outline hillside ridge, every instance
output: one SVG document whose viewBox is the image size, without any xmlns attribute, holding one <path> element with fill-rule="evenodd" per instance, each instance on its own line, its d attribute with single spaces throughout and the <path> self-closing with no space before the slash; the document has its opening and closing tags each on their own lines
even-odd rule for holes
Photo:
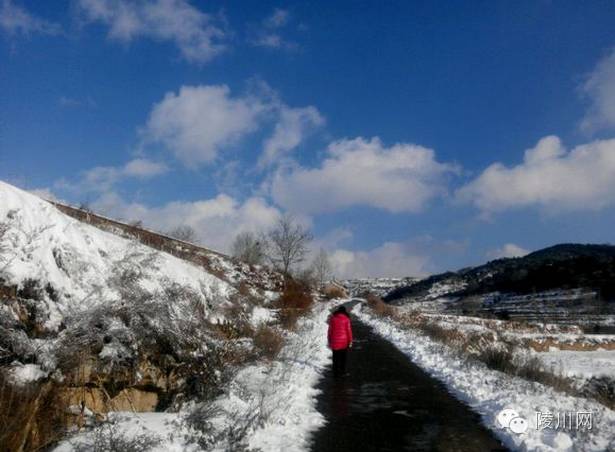
<svg viewBox="0 0 615 452">
<path fill-rule="evenodd" d="M 481 265 L 434 275 L 407 286 L 399 287 L 388 293 L 384 298 L 388 302 L 409 298 L 423 297 L 432 293 L 441 296 L 465 296 L 495 292 L 517 293 L 521 294 L 558 288 L 591 288 L 600 291 L 604 296 L 612 298 L 615 293 L 615 246 L 608 244 L 586 244 L 562 243 L 538 250 L 522 257 L 496 259 Z"/>
</svg>

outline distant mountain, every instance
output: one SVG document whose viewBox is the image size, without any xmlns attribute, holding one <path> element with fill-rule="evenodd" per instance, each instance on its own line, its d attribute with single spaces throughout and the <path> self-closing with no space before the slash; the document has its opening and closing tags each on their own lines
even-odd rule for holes
<svg viewBox="0 0 615 452">
<path fill-rule="evenodd" d="M 466 296 L 492 292 L 517 293 L 521 294 L 558 288 L 568 289 L 581 287 L 599 290 L 604 299 L 615 299 L 615 246 L 604 244 L 559 244 L 529 254 L 523 257 L 497 259 L 480 266 L 435 275 L 412 284 L 394 289 L 383 298 L 388 302 L 410 298 L 424 298 L 428 299 L 432 296 Z"/>
</svg>

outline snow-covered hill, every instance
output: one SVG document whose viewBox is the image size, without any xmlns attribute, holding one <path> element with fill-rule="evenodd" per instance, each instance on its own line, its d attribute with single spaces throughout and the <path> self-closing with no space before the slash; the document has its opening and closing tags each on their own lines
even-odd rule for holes
<svg viewBox="0 0 615 452">
<path fill-rule="evenodd" d="M 110 284 L 111 279 L 120 269 L 139 271 L 140 282 L 147 290 L 156 291 L 173 284 L 192 288 L 209 308 L 211 316 L 220 316 L 216 305 L 229 299 L 246 280 L 241 271 L 242 266 L 218 255 L 212 256 L 216 266 L 216 275 L 209 273 L 205 268 L 143 245 L 136 241 L 115 235 L 67 216 L 51 204 L 29 193 L 0 181 L 0 285 L 5 293 L 12 293 L 25 298 L 35 295 L 39 302 L 36 308 L 36 319 L 41 329 L 50 332 L 57 331 L 67 315 L 92 308 L 96 304 L 118 301 L 118 293 Z M 274 294 L 255 290 L 246 284 L 254 296 L 270 297 Z"/>
<path fill-rule="evenodd" d="M 148 382 L 147 375 L 135 368 L 152 362 L 152 342 L 171 341 L 177 350 L 166 350 L 177 360 L 181 352 L 181 335 L 202 324 L 199 334 L 208 335 L 212 326 L 234 316 L 233 321 L 271 318 L 272 314 L 266 307 L 276 293 L 250 286 L 249 279 L 240 271 L 242 266 L 219 255 L 215 255 L 216 275 L 209 272 L 210 267 L 195 264 L 79 221 L 64 214 L 51 204 L 29 193 L 0 181 L 0 365 L 9 365 L 13 380 L 25 382 L 42 379 L 55 372 L 70 374 L 76 372 L 75 363 L 64 362 L 70 353 L 68 345 L 79 339 L 86 342 L 72 351 L 88 356 L 88 365 L 107 378 L 114 368 L 132 365 L 142 381 Z M 134 377 L 124 375 L 123 385 L 133 382 Z M 249 269 L 249 274 L 254 280 L 254 269 Z M 196 333 L 190 339 L 195 340 Z"/>
<path fill-rule="evenodd" d="M 58 331 L 67 315 L 92 308 L 95 304 L 110 303 L 118 299 L 118 292 L 110 287 L 109 280 L 118 268 L 132 266 L 143 275 L 142 284 L 149 290 L 161 289 L 170 282 L 193 288 L 211 305 L 211 300 L 225 301 L 234 290 L 227 282 L 190 263 L 80 222 L 61 213 L 53 206 L 40 198 L 0 181 L 0 222 L 3 226 L 0 237 L 0 245 L 2 252 L 0 259 L 0 282 L 6 291 L 14 291 L 21 297 L 35 296 L 39 302 L 36 308 L 36 320 L 42 330 L 49 332 Z"/>
</svg>

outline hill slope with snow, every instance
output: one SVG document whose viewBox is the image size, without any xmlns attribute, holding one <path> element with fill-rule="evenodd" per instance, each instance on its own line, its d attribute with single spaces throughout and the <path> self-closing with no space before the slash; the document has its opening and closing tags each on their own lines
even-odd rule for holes
<svg viewBox="0 0 615 452">
<path fill-rule="evenodd" d="M 134 271 L 142 272 L 144 286 L 151 290 L 162 289 L 162 284 L 175 283 L 190 287 L 201 294 L 204 300 L 208 298 L 227 299 L 234 289 L 225 281 L 190 263 L 80 222 L 58 211 L 54 206 L 35 196 L 0 181 L 0 222 L 3 226 L 0 237 L 0 284 L 5 287 L 5 291 L 15 291 L 17 295 L 26 298 L 36 291 L 40 297 L 36 315 L 41 327 L 47 331 L 58 331 L 65 316 L 81 310 L 89 309 L 96 304 L 118 300 L 118 295 L 109 285 L 109 279 L 118 266 L 134 266 Z"/>
</svg>

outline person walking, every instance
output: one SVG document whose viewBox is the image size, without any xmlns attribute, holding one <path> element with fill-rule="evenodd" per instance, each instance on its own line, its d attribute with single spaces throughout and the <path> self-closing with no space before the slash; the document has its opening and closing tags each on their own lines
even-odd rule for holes
<svg viewBox="0 0 615 452">
<path fill-rule="evenodd" d="M 340 306 L 335 311 L 329 320 L 328 337 L 328 345 L 331 349 L 333 354 L 333 373 L 336 378 L 343 376 L 345 374 L 348 349 L 352 347 L 352 329 L 349 314 L 344 306 Z"/>
</svg>

